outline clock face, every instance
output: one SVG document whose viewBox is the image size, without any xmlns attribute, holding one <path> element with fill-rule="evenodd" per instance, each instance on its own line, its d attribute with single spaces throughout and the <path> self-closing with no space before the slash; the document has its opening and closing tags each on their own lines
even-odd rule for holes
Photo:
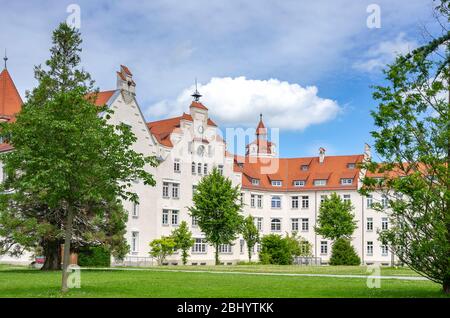
<svg viewBox="0 0 450 318">
<path fill-rule="evenodd" d="M 201 133 L 205 132 L 204 131 L 204 130 L 203 126 L 199 126 L 198 128 L 198 132 Z"/>
</svg>

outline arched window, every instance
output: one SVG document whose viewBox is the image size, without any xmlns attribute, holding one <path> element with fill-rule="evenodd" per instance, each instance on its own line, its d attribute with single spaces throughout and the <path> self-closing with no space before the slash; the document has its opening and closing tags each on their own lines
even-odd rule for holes
<svg viewBox="0 0 450 318">
<path fill-rule="evenodd" d="M 192 162 L 192 174 L 194 175 L 196 172 L 196 166 L 195 162 Z"/>
<path fill-rule="evenodd" d="M 271 231 L 281 231 L 281 220 L 277 218 L 275 218 L 271 220 Z"/>
<path fill-rule="evenodd" d="M 281 198 L 278 196 L 272 196 L 271 203 L 271 207 L 274 208 L 281 208 Z"/>
</svg>

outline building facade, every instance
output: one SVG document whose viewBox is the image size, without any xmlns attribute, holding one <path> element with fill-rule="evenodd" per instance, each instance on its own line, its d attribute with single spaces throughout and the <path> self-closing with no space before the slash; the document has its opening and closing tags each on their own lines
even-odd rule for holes
<svg viewBox="0 0 450 318">
<path fill-rule="evenodd" d="M 317 157 L 295 158 L 278 158 L 277 145 L 268 139 L 268 132 L 261 115 L 255 131 L 254 140 L 247 145 L 244 156 L 233 155 L 227 151 L 227 147 L 218 127 L 208 113 L 208 109 L 200 100 L 201 95 L 197 91 L 193 94 L 194 100 L 180 116 L 156 121 L 146 122 L 136 97 L 136 85 L 130 70 L 122 65 L 117 73 L 116 90 L 103 91 L 98 94 L 95 104 L 106 105 L 115 112 L 109 120 L 112 124 L 123 123 L 129 125 L 137 138 L 134 148 L 145 155 L 157 156 L 159 163 L 158 167 L 146 167 L 154 176 L 157 186 L 149 187 L 138 181 L 132 186 L 139 199 L 139 204 L 122 202 L 129 213 L 126 236 L 130 247 L 129 257 L 137 260 L 149 257 L 149 242 L 156 238 L 169 235 L 182 221 L 187 221 L 196 241 L 189 256 L 189 264 L 202 265 L 214 263 L 214 248 L 207 243 L 195 220 L 189 215 L 188 207 L 192 206 L 192 196 L 199 181 L 216 167 L 236 185 L 241 186 L 244 216 L 253 215 L 261 236 L 272 233 L 283 235 L 294 232 L 308 240 L 312 245 L 313 256 L 320 257 L 323 263 L 327 263 L 331 254 L 331 242 L 315 234 L 314 230 L 321 202 L 325 196 L 335 192 L 352 203 L 358 227 L 352 238 L 352 243 L 364 264 L 379 263 L 389 265 L 395 260 L 387 246 L 383 246 L 378 240 L 377 231 L 389 227 L 387 216 L 371 209 L 372 202 L 386 202 L 381 195 L 374 194 L 370 197 L 363 197 L 358 192 L 364 172 L 357 165 L 371 157 L 370 149 L 366 144 L 361 154 L 342 156 L 326 156 L 326 149 L 320 148 Z M 0 120 L 12 121 L 23 103 L 8 71 L 4 69 L 0 74 Z M 238 238 L 233 244 L 220 246 L 220 259 L 225 265 L 247 260 L 247 248 L 243 238 Z M 28 255 L 15 259 L 0 255 L 0 262 L 29 262 Z M 181 255 L 177 253 L 167 259 L 168 264 L 180 264 Z M 11 145 L 0 143 L 0 152 L 13 151 Z M 253 251 L 256 260 L 260 246 L 256 245 Z"/>
</svg>

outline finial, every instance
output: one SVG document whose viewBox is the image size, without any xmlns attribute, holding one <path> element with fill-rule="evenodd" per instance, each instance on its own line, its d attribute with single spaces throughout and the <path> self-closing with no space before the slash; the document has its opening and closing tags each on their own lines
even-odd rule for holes
<svg viewBox="0 0 450 318">
<path fill-rule="evenodd" d="M 5 49 L 5 55 L 3 59 L 4 61 L 4 69 L 7 69 L 7 60 L 8 60 L 6 48 Z"/>
<path fill-rule="evenodd" d="M 197 78 L 195 78 L 195 92 L 190 96 L 194 97 L 194 101 L 197 101 L 198 102 L 201 96 L 202 98 L 202 95 L 198 92 L 197 85 Z"/>
<path fill-rule="evenodd" d="M 263 116 L 261 112 L 260 114 L 260 121 L 262 121 L 262 116 Z"/>
</svg>

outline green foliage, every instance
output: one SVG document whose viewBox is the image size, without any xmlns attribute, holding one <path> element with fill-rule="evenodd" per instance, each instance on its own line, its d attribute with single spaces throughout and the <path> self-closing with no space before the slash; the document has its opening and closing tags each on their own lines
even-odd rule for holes
<svg viewBox="0 0 450 318">
<path fill-rule="evenodd" d="M 177 250 L 181 250 L 182 255 L 182 259 L 183 265 L 186 265 L 188 256 L 189 256 L 189 252 L 190 248 L 194 245 L 195 241 L 196 240 L 192 238 L 192 234 L 189 230 L 188 226 L 186 221 L 182 221 L 180 225 L 175 229 L 172 232 L 171 236 L 173 239 L 175 243 L 175 249 Z"/>
<path fill-rule="evenodd" d="M 242 228 L 243 221 L 243 217 L 240 213 L 241 207 L 239 186 L 233 187 L 230 179 L 224 177 L 215 167 L 210 174 L 202 178 L 197 186 L 196 191 L 193 197 L 194 206 L 189 208 L 191 216 L 196 218 L 199 226 L 201 230 L 205 235 L 206 240 L 215 246 L 215 253 L 216 265 L 220 264 L 218 253 L 218 248 L 220 244 L 231 244 L 237 237 Z"/>
<path fill-rule="evenodd" d="M 343 238 L 338 238 L 333 244 L 332 251 L 332 255 L 329 261 L 330 265 L 352 265 L 356 266 L 361 264 L 361 261 L 354 248 L 351 244 L 350 240 Z"/>
<path fill-rule="evenodd" d="M 360 193 L 380 192 L 388 197 L 388 209 L 378 204 L 373 207 L 377 210 L 389 214 L 390 228 L 380 233 L 381 240 L 388 245 L 401 261 L 428 278 L 442 284 L 445 292 L 450 293 L 450 120 L 449 88 L 450 68 L 450 32 L 442 28 L 442 34 L 433 37 L 430 42 L 399 58 L 385 70 L 387 82 L 386 86 L 375 86 L 373 96 L 379 104 L 376 110 L 372 112 L 376 127 L 372 134 L 374 138 L 376 151 L 384 159 L 384 163 L 368 162 L 364 167 L 383 178 L 379 180 L 367 176 L 363 181 L 364 186 Z M 436 12 L 438 18 L 449 21 L 448 1 L 442 1 Z"/>
<path fill-rule="evenodd" d="M 155 239 L 149 243 L 149 245 L 151 249 L 149 253 L 151 256 L 157 259 L 158 265 L 162 265 L 166 258 L 166 257 L 171 255 L 175 252 L 176 248 L 176 244 L 175 240 L 171 237 L 164 237 L 164 236 L 158 239 Z"/>
<path fill-rule="evenodd" d="M 93 246 L 89 247 L 80 247 L 78 254 L 78 265 L 83 267 L 110 267 L 111 259 L 111 254 L 108 248 L 103 246 Z"/>
<path fill-rule="evenodd" d="M 353 233 L 357 226 L 352 212 L 353 208 L 350 202 L 343 201 L 340 196 L 333 192 L 330 196 L 325 198 L 321 204 L 317 221 L 317 226 L 314 227 L 317 234 L 329 239 L 334 240 L 344 237 L 350 237 Z"/>
<path fill-rule="evenodd" d="M 261 250 L 259 256 L 261 264 L 270 264 L 287 265 L 292 264 L 293 260 L 293 255 L 294 251 L 291 239 L 284 238 L 280 235 L 274 234 L 270 234 L 262 237 L 261 242 Z"/>
<path fill-rule="evenodd" d="M 244 223 L 242 229 L 242 234 L 243 238 L 246 242 L 248 251 L 249 262 L 251 262 L 251 257 L 253 249 L 255 245 L 255 244 L 259 242 L 259 232 L 254 222 L 254 218 L 250 215 L 244 219 Z"/>
</svg>

